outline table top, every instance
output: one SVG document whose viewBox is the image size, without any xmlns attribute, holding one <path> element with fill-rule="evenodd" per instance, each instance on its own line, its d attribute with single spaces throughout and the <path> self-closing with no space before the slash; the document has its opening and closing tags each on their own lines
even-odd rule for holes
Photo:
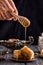
<svg viewBox="0 0 43 65">
<path fill-rule="evenodd" d="M 1 59 L 0 64 L 1 65 L 43 65 L 43 59 L 41 58 L 36 58 L 38 59 L 32 62 L 24 63 L 18 63 L 17 61 L 17 63 L 10 60 L 8 59 L 12 57 L 12 53 L 2 56 L 7 60 L 2 61 Z M 38 46 L 34 45 L 27 45 L 32 49 L 34 50 L 32 51 L 38 52 Z M 3 46 L 0 46 L 0 51 L 4 51 L 8 49 L 7 48 Z"/>
</svg>

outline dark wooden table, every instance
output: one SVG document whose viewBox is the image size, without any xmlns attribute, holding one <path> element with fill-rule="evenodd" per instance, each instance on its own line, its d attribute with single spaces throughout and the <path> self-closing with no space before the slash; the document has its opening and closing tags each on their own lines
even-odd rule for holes
<svg viewBox="0 0 43 65">
<path fill-rule="evenodd" d="M 7 60 L 2 61 L 1 59 L 0 64 L 1 65 L 43 65 L 43 59 L 39 58 L 36 58 L 38 59 L 32 62 L 24 63 L 20 63 L 16 62 L 18 63 L 8 60 L 10 57 L 11 59 L 12 54 L 8 54 L 4 56 L 3 57 Z M 31 47 L 29 44 L 28 46 L 36 52 L 38 52 L 38 46 L 34 45 L 36 46 L 31 45 Z M 3 46 L 0 46 L 0 51 L 8 50 L 7 49 L 7 48 Z"/>
</svg>

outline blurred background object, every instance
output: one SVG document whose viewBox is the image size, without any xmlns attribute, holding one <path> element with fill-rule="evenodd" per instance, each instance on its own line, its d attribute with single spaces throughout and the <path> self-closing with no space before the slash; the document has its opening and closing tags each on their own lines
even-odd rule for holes
<svg viewBox="0 0 43 65">
<path fill-rule="evenodd" d="M 39 35 L 38 46 L 38 48 L 40 52 L 43 48 L 43 34 L 42 32 L 40 37 Z"/>
</svg>

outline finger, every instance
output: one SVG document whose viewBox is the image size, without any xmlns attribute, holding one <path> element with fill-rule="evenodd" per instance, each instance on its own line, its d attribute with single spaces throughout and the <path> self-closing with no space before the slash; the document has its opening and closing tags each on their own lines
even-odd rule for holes
<svg viewBox="0 0 43 65">
<path fill-rule="evenodd" d="M 14 11 L 14 10 L 8 1 L 9 0 L 4 0 L 4 2 L 5 2 L 7 6 L 10 11 Z"/>
<path fill-rule="evenodd" d="M 3 19 L 1 13 L 0 14 L 0 20 L 2 20 Z"/>
<path fill-rule="evenodd" d="M 5 16 L 3 16 L 6 20 L 10 18 L 11 21 L 11 17 L 12 17 L 9 11 L 6 11 L 6 9 L 0 6 L 0 10 L 3 12 L 1 13 Z"/>
<path fill-rule="evenodd" d="M 8 16 L 7 20 L 12 20 L 13 17 L 12 16 L 8 10 L 6 13 L 6 16 Z"/>
<path fill-rule="evenodd" d="M 14 22 L 15 21 L 16 21 L 18 17 L 18 16 L 19 15 L 14 12 L 11 13 L 13 17 Z"/>
<path fill-rule="evenodd" d="M 2 11 L 0 11 L 0 20 L 12 20 L 14 18 L 10 16 L 12 15 L 9 15 L 8 17 L 8 13 L 6 14 L 5 12 L 4 15 Z"/>
<path fill-rule="evenodd" d="M 12 7 L 12 8 L 16 10 L 16 7 L 13 1 L 14 0 L 8 0 L 8 1 Z"/>
<path fill-rule="evenodd" d="M 0 11 L 0 20 L 5 20 L 3 17 L 2 13 Z"/>
<path fill-rule="evenodd" d="M 12 1 L 14 0 L 8 0 L 8 1 L 14 10 L 13 12 L 17 15 L 18 15 L 18 12 L 14 2 Z"/>
<path fill-rule="evenodd" d="M 4 9 L 8 10 L 8 8 L 6 4 L 3 0 L 0 0 L 0 6 L 6 8 Z"/>
<path fill-rule="evenodd" d="M 13 17 L 10 18 L 6 20 L 13 20 Z"/>
<path fill-rule="evenodd" d="M 6 18 L 4 14 L 2 8 L 0 8 L 0 12 L 3 19 L 7 19 Z"/>
<path fill-rule="evenodd" d="M 13 17 L 13 20 L 16 21 L 18 19 L 15 17 Z"/>
<path fill-rule="evenodd" d="M 9 9 L 13 11 L 11 12 L 13 12 L 18 15 L 18 12 L 14 3 L 13 0 L 6 0 L 8 1 L 5 0 L 7 5 L 8 5 Z"/>
<path fill-rule="evenodd" d="M 13 11 L 15 9 L 13 9 L 8 1 L 9 0 L 1 0 L 0 2 L 2 3 L 5 8 L 7 8 L 7 10 Z"/>
<path fill-rule="evenodd" d="M 9 3 L 14 10 L 15 14 L 18 14 L 18 12 L 14 2 L 12 1 L 14 0 L 8 0 Z"/>
<path fill-rule="evenodd" d="M 9 16 L 8 11 L 7 13 L 3 7 L 0 7 L 0 9 L 1 15 L 2 15 L 4 20 L 6 20 L 10 18 L 10 14 Z"/>
</svg>

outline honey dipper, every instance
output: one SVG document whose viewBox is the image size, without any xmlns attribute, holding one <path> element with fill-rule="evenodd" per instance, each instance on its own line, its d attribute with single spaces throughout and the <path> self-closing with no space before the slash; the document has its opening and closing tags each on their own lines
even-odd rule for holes
<svg viewBox="0 0 43 65">
<path fill-rule="evenodd" d="M 13 16 L 16 16 L 19 23 L 24 27 L 29 27 L 30 25 L 30 20 L 27 18 L 23 16 L 19 16 L 18 14 L 18 16 L 14 13 L 13 12 Z"/>
</svg>

